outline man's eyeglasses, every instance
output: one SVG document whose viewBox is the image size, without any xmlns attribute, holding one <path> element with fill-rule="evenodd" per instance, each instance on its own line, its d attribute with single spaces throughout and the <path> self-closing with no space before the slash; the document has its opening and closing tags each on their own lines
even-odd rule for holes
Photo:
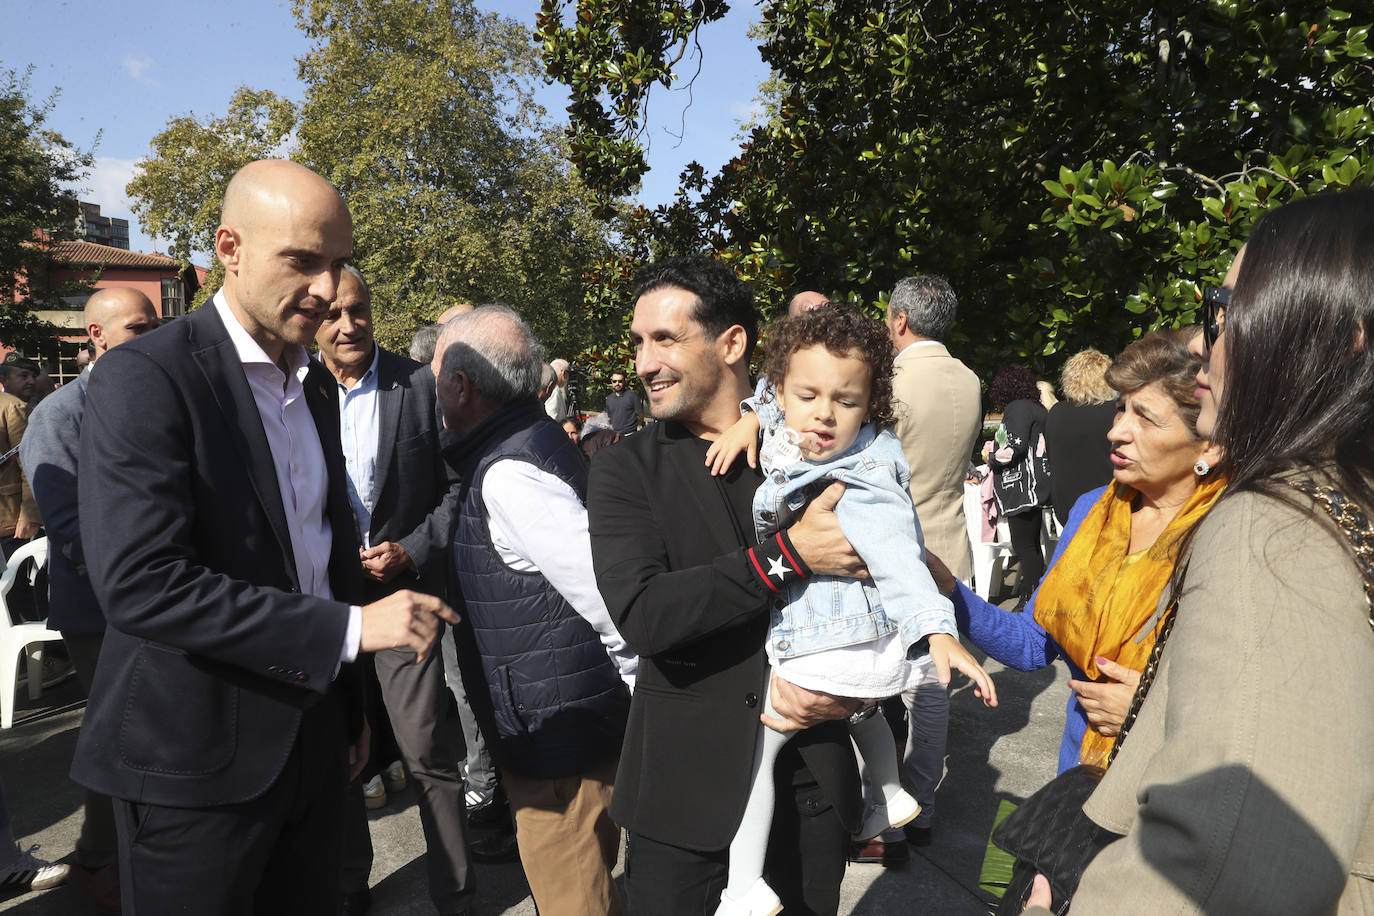
<svg viewBox="0 0 1374 916">
<path fill-rule="evenodd" d="M 1203 286 L 1203 316 L 1202 327 L 1205 344 L 1209 352 L 1225 327 L 1225 313 L 1230 300 L 1231 291 L 1225 287 Z"/>
</svg>

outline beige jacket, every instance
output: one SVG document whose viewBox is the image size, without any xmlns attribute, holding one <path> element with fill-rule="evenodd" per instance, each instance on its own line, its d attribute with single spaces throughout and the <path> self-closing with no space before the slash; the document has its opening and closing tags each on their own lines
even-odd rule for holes
<svg viewBox="0 0 1374 916">
<path fill-rule="evenodd" d="M 0 470 L 0 538 L 13 536 L 17 523 L 20 519 L 37 522 L 41 520 L 26 477 L 23 473 L 17 455 Z M 19 445 L 27 426 L 27 415 L 25 403 L 11 394 L 0 392 L 0 455 Z"/>
<path fill-rule="evenodd" d="M 897 420 L 896 431 L 911 469 L 910 491 L 927 547 L 947 564 L 957 578 L 968 581 L 972 574 L 972 558 L 963 509 L 963 487 L 967 466 L 982 427 L 981 391 L 976 375 L 938 343 L 923 343 L 905 350 L 894 362 L 894 391 Z"/>
<path fill-rule="evenodd" d="M 1097 823 L 1126 836 L 1103 850 L 1088 869 L 1071 906 L 1072 916 L 1100 914 L 1284 914 L 1374 914 L 1374 635 L 1358 570 L 1331 521 L 1253 494 L 1241 494 L 1219 503 L 1198 532 L 1173 634 L 1163 653 L 1160 672 L 1123 749 L 1084 809 Z"/>
</svg>

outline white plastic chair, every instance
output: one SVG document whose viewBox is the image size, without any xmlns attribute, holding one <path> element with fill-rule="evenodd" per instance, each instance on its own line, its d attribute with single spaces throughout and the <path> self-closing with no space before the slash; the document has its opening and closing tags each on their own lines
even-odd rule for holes
<svg viewBox="0 0 1374 916">
<path fill-rule="evenodd" d="M 963 505 L 966 522 L 966 528 L 972 550 L 974 570 L 974 590 L 983 600 L 989 600 L 993 581 L 1001 583 L 1008 560 L 1014 555 L 1004 520 L 998 518 L 996 541 L 988 542 L 982 540 L 982 500 L 980 488 L 975 484 L 965 483 Z"/>
<path fill-rule="evenodd" d="M 61 640 L 61 633 L 47 628 L 46 621 L 13 623 L 8 606 L 8 596 L 14 585 L 17 576 L 28 560 L 32 560 L 40 568 L 47 562 L 48 543 L 46 538 L 39 538 L 20 548 L 11 556 L 0 580 L 0 728 L 12 728 L 17 687 L 18 656 L 22 651 L 27 659 L 28 692 L 30 700 L 40 698 L 42 693 L 42 643 Z M 29 648 L 35 643 L 40 644 L 35 648 Z"/>
</svg>

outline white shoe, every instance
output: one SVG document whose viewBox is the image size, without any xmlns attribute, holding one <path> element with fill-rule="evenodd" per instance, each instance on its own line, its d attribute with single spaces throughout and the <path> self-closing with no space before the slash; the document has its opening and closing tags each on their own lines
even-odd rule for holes
<svg viewBox="0 0 1374 916">
<path fill-rule="evenodd" d="M 783 911 L 780 900 L 763 878 L 758 878 L 742 898 L 734 899 L 723 893 L 721 901 L 714 916 L 775 916 Z"/>
<path fill-rule="evenodd" d="M 880 802 L 871 807 L 861 829 L 853 835 L 853 839 L 859 842 L 867 842 L 890 828 L 901 827 L 915 818 L 921 812 L 921 807 L 910 794 L 899 788 L 893 796 L 884 803 Z"/>
<path fill-rule="evenodd" d="M 375 810 L 386 806 L 388 801 L 386 787 L 380 773 L 364 784 L 363 791 L 365 808 L 369 810 Z"/>
<path fill-rule="evenodd" d="M 398 793 L 406 788 L 407 780 L 406 770 L 402 761 L 396 760 L 383 771 L 382 776 L 387 792 Z"/>
<path fill-rule="evenodd" d="M 0 867 L 0 888 L 23 888 L 29 890 L 45 890 L 64 883 L 69 873 L 69 865 L 60 863 L 56 865 L 34 857 L 31 853 L 35 846 L 28 851 L 19 853 L 18 858 L 7 866 Z"/>
</svg>

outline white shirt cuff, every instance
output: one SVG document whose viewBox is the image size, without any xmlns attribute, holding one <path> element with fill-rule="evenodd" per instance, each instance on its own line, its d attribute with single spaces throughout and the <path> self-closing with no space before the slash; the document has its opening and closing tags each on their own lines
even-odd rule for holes
<svg viewBox="0 0 1374 916">
<path fill-rule="evenodd" d="M 362 606 L 352 605 L 349 608 L 349 616 L 342 653 L 341 661 L 347 663 L 355 661 L 359 653 L 361 637 L 362 615 Z"/>
</svg>

